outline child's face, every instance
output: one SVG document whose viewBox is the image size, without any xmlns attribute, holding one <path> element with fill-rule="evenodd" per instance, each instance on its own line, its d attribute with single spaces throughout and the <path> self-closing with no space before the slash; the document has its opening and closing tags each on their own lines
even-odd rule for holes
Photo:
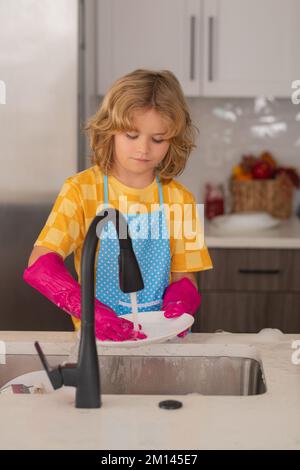
<svg viewBox="0 0 300 470">
<path fill-rule="evenodd" d="M 134 174 L 149 176 L 154 174 L 154 170 L 163 159 L 169 148 L 169 141 L 165 140 L 163 134 L 167 132 L 167 124 L 156 110 L 136 110 L 133 114 L 133 123 L 137 131 L 131 131 L 119 133 L 114 136 L 114 160 L 113 167 L 118 170 L 127 171 Z"/>
</svg>

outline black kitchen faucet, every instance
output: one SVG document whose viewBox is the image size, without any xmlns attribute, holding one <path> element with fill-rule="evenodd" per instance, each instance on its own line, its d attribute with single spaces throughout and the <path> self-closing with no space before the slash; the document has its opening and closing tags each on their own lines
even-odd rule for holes
<svg viewBox="0 0 300 470">
<path fill-rule="evenodd" d="M 94 307 L 95 303 L 94 288 L 94 266 L 97 243 L 104 225 L 110 220 L 114 223 L 118 235 L 120 250 L 119 259 L 119 281 L 120 289 L 125 293 L 136 292 L 144 288 L 143 278 L 132 246 L 132 242 L 129 235 L 127 221 L 119 211 L 112 208 L 102 210 L 92 221 L 84 241 L 81 263 L 81 331 L 80 344 L 77 364 L 67 364 L 54 368 L 50 368 L 39 343 L 35 341 L 35 346 L 52 385 L 55 390 L 65 385 L 76 387 L 75 407 L 80 408 L 101 408 L 100 376 L 95 334 L 95 314 Z"/>
</svg>

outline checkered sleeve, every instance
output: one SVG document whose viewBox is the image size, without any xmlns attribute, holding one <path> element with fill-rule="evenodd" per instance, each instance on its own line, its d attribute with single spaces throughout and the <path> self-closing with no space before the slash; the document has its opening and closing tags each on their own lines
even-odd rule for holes
<svg viewBox="0 0 300 470">
<path fill-rule="evenodd" d="M 183 201 L 181 214 L 174 218 L 173 235 L 173 251 L 171 263 L 171 272 L 195 272 L 213 268 L 212 267 L 212 262 L 207 248 L 205 244 L 203 227 L 201 226 L 199 212 L 201 209 L 201 205 L 197 206 L 193 194 L 189 192 L 185 192 Z"/>
<path fill-rule="evenodd" d="M 53 207 L 43 228 L 33 246 L 42 246 L 59 253 L 64 259 L 82 244 L 84 240 L 84 218 L 83 205 L 79 189 L 70 179 L 67 179 L 58 195 Z"/>
</svg>

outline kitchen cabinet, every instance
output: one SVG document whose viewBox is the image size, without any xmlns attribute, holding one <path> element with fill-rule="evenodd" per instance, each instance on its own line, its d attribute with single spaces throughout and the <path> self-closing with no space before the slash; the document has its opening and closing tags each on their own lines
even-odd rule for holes
<svg viewBox="0 0 300 470">
<path fill-rule="evenodd" d="M 202 295 L 202 302 L 193 327 L 193 332 L 212 332 L 219 329 L 239 333 L 255 333 L 264 328 L 277 328 L 286 333 L 295 333 L 300 332 L 300 250 L 256 249 L 211 249 L 210 252 L 214 266 L 212 270 L 198 273 L 199 290 Z"/>
<path fill-rule="evenodd" d="M 97 93 L 103 96 L 114 81 L 121 76 L 138 68 L 168 69 L 174 72 L 181 84 L 186 96 L 245 96 L 272 95 L 280 97 L 291 97 L 291 82 L 300 76 L 300 67 L 298 47 L 300 39 L 300 32 L 297 22 L 300 15 L 300 2 L 295 0 L 116 0 L 97 0 Z"/>
<path fill-rule="evenodd" d="M 183 88 L 184 92 L 187 96 L 200 96 L 201 86 L 200 72 L 201 42 L 200 28 L 201 24 L 201 0 L 97 0 L 97 68 L 98 72 L 97 81 L 97 91 L 99 95 L 104 95 L 111 84 L 119 77 L 138 68 L 168 69 L 175 73 Z"/>
<path fill-rule="evenodd" d="M 292 91 L 291 84 L 300 74 L 299 49 L 300 32 L 297 23 L 300 16 L 300 1 L 294 0 L 204 0 L 203 22 L 204 38 L 203 96 L 255 96 L 260 95 L 290 97 Z"/>
</svg>

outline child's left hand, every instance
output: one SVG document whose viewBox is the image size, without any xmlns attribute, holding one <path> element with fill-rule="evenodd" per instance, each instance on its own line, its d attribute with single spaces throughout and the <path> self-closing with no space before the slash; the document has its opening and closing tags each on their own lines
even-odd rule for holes
<svg viewBox="0 0 300 470">
<path fill-rule="evenodd" d="M 167 318 L 173 318 L 178 317 L 185 313 L 192 315 L 194 315 L 200 305 L 201 301 L 201 296 L 196 288 L 192 282 L 186 277 L 185 277 L 177 281 L 172 283 L 166 288 L 163 299 L 162 311 L 164 311 L 164 316 Z M 183 337 L 187 334 L 188 330 L 186 330 L 178 335 L 179 337 Z"/>
</svg>

